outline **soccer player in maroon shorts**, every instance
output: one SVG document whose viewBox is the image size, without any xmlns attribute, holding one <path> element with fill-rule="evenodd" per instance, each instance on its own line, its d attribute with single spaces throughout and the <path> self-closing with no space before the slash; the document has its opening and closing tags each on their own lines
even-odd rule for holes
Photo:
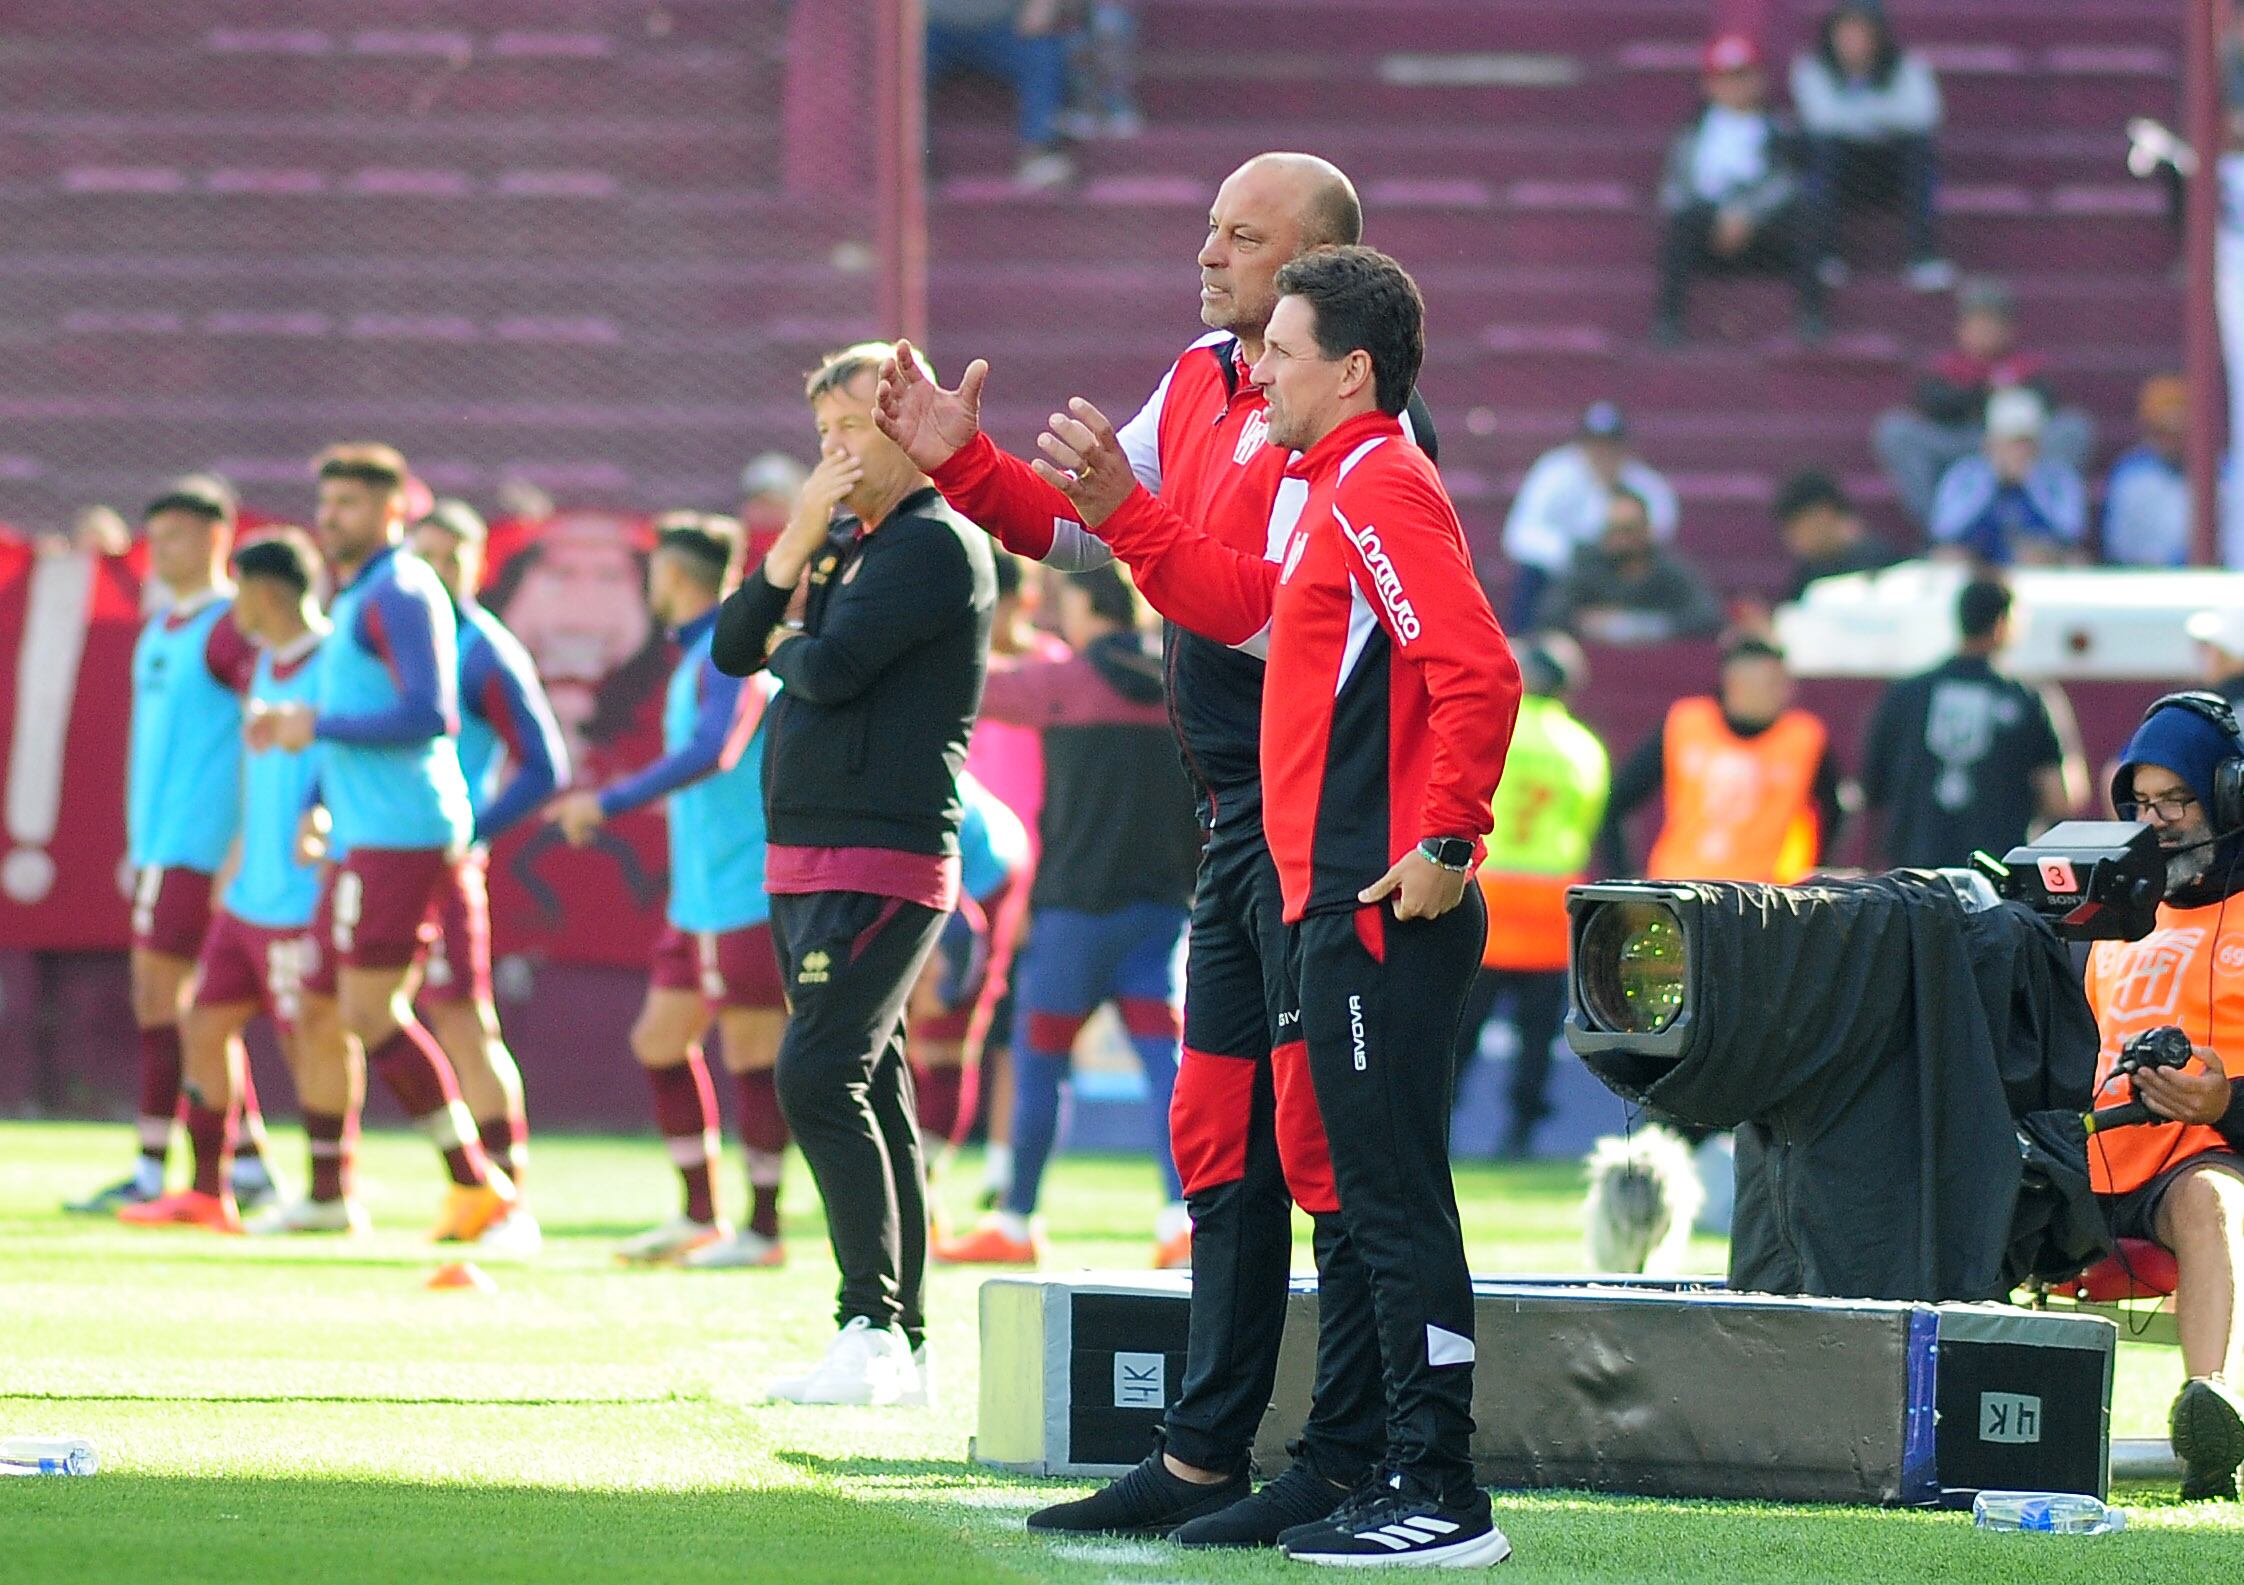
<svg viewBox="0 0 2244 1585">
<path fill-rule="evenodd" d="M 180 1020 L 191 991 L 191 972 L 209 923 L 212 881 L 235 837 L 239 807 L 241 694 L 256 657 L 229 617 L 232 589 L 224 575 L 236 511 L 230 494 L 216 478 L 190 476 L 174 482 L 145 513 L 152 575 L 171 595 L 170 607 L 148 621 L 135 646 L 127 798 L 128 857 L 135 871 L 131 984 L 140 1049 L 139 1156 L 133 1175 L 67 1207 L 72 1212 L 103 1215 L 162 1195 L 169 1144 L 180 1100 L 182 1058 Z M 262 1158 L 262 1126 L 250 1097 L 234 1186 L 246 1200 L 269 1200 L 273 1189 Z"/>
<path fill-rule="evenodd" d="M 472 835 L 472 810 L 457 751 L 456 620 L 448 595 L 428 565 L 402 548 L 407 472 L 403 458 L 386 445 L 332 447 L 318 462 L 318 531 L 339 582 L 330 613 L 335 628 L 320 650 L 316 703 L 286 703 L 250 716 L 251 749 L 301 750 L 319 742 L 320 797 L 328 813 L 332 863 L 323 881 L 314 931 L 323 950 L 306 987 L 314 1003 L 334 1000 L 346 1031 L 443 1158 L 452 1188 L 434 1234 L 439 1241 L 474 1241 L 505 1217 L 517 1203 L 511 1182 L 488 1162 L 444 1051 L 413 1012 L 408 993 L 434 900 Z M 331 1051 L 313 1058 L 330 1066 Z"/>
<path fill-rule="evenodd" d="M 684 1199 L 680 1214 L 623 1243 L 617 1257 L 634 1264 L 683 1263 L 699 1268 L 777 1267 L 785 1262 L 778 1217 L 781 1170 L 789 1136 L 775 1083 L 775 1067 L 788 1016 L 763 886 L 762 723 L 775 690 L 768 676 L 745 682 L 717 671 L 709 654 L 718 605 L 737 568 L 739 529 L 727 519 L 684 513 L 663 518 L 647 576 L 647 606 L 683 651 L 666 690 L 661 758 L 602 791 L 575 790 L 549 812 L 571 842 L 582 846 L 607 819 L 662 799 L 668 802 L 670 885 L 664 933 L 655 947 L 646 999 L 631 1040 L 652 1089 L 656 1118 L 681 1177 Z M 752 1205 L 748 1227 L 737 1232 L 718 1212 L 713 1177 L 720 1117 L 701 1046 L 713 1018 L 722 1034 L 722 1056 L 738 1085 Z"/>
<path fill-rule="evenodd" d="M 483 579 L 488 528 L 479 514 L 462 500 L 439 500 L 411 531 L 410 543 L 449 590 L 459 625 L 460 756 L 475 814 L 474 841 L 445 883 L 436 903 L 436 935 L 425 962 L 418 1000 L 454 1068 L 486 1152 L 521 1191 L 529 1134 L 521 1072 L 502 1035 L 492 981 L 492 937 L 486 872 L 491 844 L 537 811 L 568 777 L 568 752 L 533 661 L 511 632 L 476 598 Z M 532 1253 L 542 1241 L 537 1222 L 520 1206 L 481 1242 Z M 498 775 L 503 748 L 505 776 Z"/>
</svg>

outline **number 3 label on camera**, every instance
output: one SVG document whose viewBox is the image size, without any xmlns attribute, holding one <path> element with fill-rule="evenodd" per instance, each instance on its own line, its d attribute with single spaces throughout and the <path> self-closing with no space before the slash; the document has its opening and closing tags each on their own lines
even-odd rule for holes
<svg viewBox="0 0 2244 1585">
<path fill-rule="evenodd" d="M 2045 891 L 2054 895 L 2071 895 L 2079 892 L 2080 884 L 2073 862 L 2068 858 L 2043 856 L 2038 861 L 2041 878 Z"/>
</svg>

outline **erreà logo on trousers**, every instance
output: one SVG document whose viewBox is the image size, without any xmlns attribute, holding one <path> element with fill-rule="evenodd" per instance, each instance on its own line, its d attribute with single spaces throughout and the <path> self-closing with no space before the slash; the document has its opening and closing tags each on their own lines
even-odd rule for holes
<svg viewBox="0 0 2244 1585">
<path fill-rule="evenodd" d="M 1411 602 L 1403 590 L 1399 577 L 1384 549 L 1376 528 L 1368 524 L 1360 531 L 1335 507 L 1334 515 L 1349 540 L 1358 550 L 1373 577 L 1375 586 L 1393 624 L 1405 643 L 1416 640 L 1423 628 Z"/>
</svg>

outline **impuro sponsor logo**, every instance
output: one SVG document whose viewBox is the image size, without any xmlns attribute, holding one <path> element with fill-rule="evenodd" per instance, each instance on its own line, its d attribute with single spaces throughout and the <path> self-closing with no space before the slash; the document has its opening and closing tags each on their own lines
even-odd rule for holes
<svg viewBox="0 0 2244 1585">
<path fill-rule="evenodd" d="M 1333 514 L 1349 540 L 1358 550 L 1373 577 L 1375 587 L 1397 631 L 1405 643 L 1415 640 L 1422 633 L 1422 626 L 1374 526 L 1367 524 L 1359 531 L 1336 507 Z"/>
</svg>

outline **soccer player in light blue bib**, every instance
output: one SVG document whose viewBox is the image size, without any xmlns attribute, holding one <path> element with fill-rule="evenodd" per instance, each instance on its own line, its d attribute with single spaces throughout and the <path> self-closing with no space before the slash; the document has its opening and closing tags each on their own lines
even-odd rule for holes
<svg viewBox="0 0 2244 1585">
<path fill-rule="evenodd" d="M 134 647 L 127 792 L 127 848 L 135 879 L 131 973 L 134 1014 L 139 1032 L 138 1160 L 131 1176 L 67 1207 L 88 1214 L 106 1214 L 160 1197 L 181 1090 L 181 1020 L 195 961 L 209 925 L 212 881 L 234 839 L 240 798 L 241 692 L 247 685 L 255 654 L 229 618 L 234 590 L 224 575 L 236 514 L 231 492 L 216 478 L 190 475 L 171 484 L 144 513 L 152 576 L 170 596 L 167 608 L 149 620 Z M 243 1192 L 254 1199 L 270 1192 L 259 1145 L 263 1129 L 252 1111 L 241 1155 Z"/>
<path fill-rule="evenodd" d="M 200 948 L 193 1001 L 184 1021 L 186 1124 L 195 1162 L 192 1187 L 121 1211 L 120 1220 L 146 1225 L 190 1225 L 230 1234 L 244 1231 L 237 1199 L 229 1184 L 236 1149 L 234 1111 L 251 1092 L 240 1036 L 260 1010 L 271 1019 L 294 1068 L 302 982 L 319 874 L 298 853 L 298 828 L 314 787 L 311 750 L 250 755 L 242 776 L 241 829 L 233 876 Z M 237 587 L 230 623 L 258 647 L 249 694 L 254 709 L 313 698 L 317 648 L 327 628 L 315 602 L 320 560 L 302 529 L 279 529 L 242 546 L 233 560 Z M 308 1118 L 321 1108 L 316 1084 L 299 1095 Z M 313 1194 L 318 1195 L 322 1163 L 315 1156 Z"/>
<path fill-rule="evenodd" d="M 694 1267 L 774 1267 L 785 1260 L 777 1223 L 780 1168 L 788 1137 L 772 1076 L 787 1009 L 768 926 L 761 776 L 764 714 L 776 688 L 768 678 L 745 683 L 718 672 L 709 657 L 717 606 L 730 580 L 738 546 L 738 528 L 730 520 L 681 513 L 662 521 L 648 575 L 648 606 L 681 648 L 664 700 L 664 756 L 634 775 L 598 793 L 579 791 L 561 800 L 552 813 L 570 840 L 581 845 L 608 819 L 667 798 L 671 886 L 666 927 L 653 955 L 648 995 L 632 1039 L 652 1088 L 657 1120 L 684 1183 L 682 1214 L 626 1242 L 622 1257 L 637 1262 L 681 1262 Z M 724 1063 L 738 1084 L 752 1204 L 749 1225 L 736 1234 L 716 1210 L 712 1162 L 717 1150 L 718 1109 L 700 1048 L 713 1016 L 722 1035 Z"/>
<path fill-rule="evenodd" d="M 487 1155 L 520 1187 L 529 1145 L 521 1072 L 502 1036 L 494 994 L 487 878 L 489 844 L 539 809 L 568 777 L 568 758 L 562 735 L 531 657 L 501 621 L 475 598 L 484 574 L 487 528 L 481 516 L 464 501 L 438 500 L 412 529 L 409 544 L 446 586 L 458 624 L 459 757 L 474 812 L 473 842 L 438 904 L 438 934 L 427 959 L 421 997 L 430 1027 L 452 1062 Z M 525 1247 L 536 1241 L 536 1223 L 524 1209 L 508 1220 L 509 1236 Z"/>
<path fill-rule="evenodd" d="M 470 845 L 472 810 L 457 750 L 457 622 L 448 593 L 425 561 L 402 549 L 407 471 L 403 457 L 385 445 L 331 447 L 318 461 L 318 532 L 338 583 L 330 614 L 334 629 L 320 651 L 314 702 L 280 704 L 251 717 L 251 747 L 295 751 L 317 744 L 320 791 L 328 815 L 330 859 L 314 924 L 322 951 L 306 987 L 310 1001 L 335 998 L 343 1027 L 362 1044 L 369 1065 L 442 1154 L 453 1187 L 434 1235 L 442 1242 L 473 1242 L 500 1225 L 516 1207 L 512 1182 L 487 1159 L 450 1062 L 405 998 L 424 928 Z"/>
</svg>

